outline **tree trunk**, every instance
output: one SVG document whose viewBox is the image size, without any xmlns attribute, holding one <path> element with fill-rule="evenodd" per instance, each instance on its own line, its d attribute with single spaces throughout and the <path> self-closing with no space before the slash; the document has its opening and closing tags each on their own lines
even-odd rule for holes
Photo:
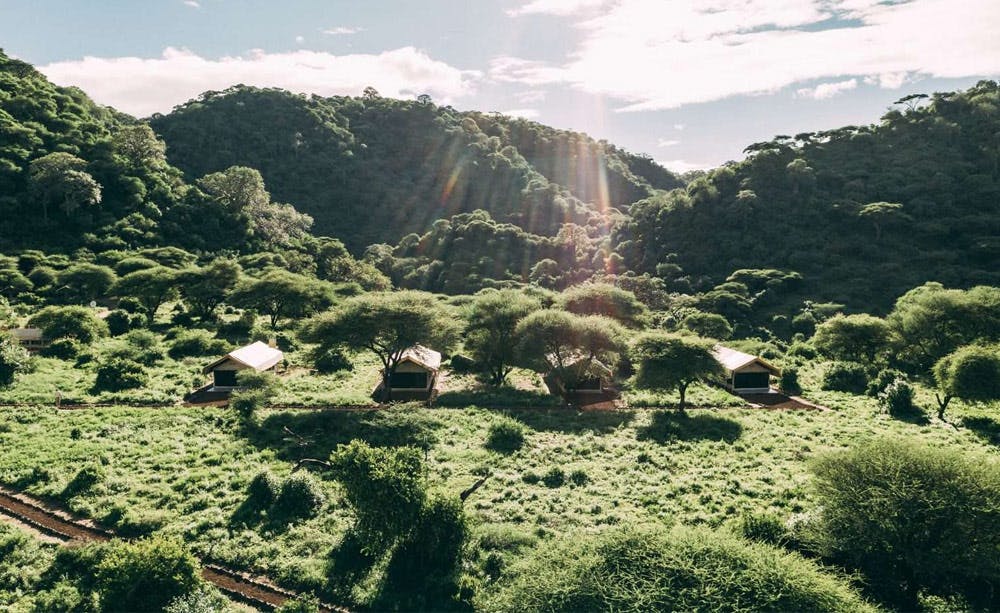
<svg viewBox="0 0 1000 613">
<path fill-rule="evenodd" d="M 684 412 L 685 406 L 685 402 L 686 390 L 689 384 L 685 383 L 679 386 L 680 399 L 679 408 L 680 412 Z"/>
<path fill-rule="evenodd" d="M 387 367 L 383 372 L 383 379 L 382 402 L 388 402 L 392 400 L 391 393 L 391 373 Z"/>
<path fill-rule="evenodd" d="M 944 421 L 944 414 L 947 407 L 951 399 L 951 395 L 944 395 L 943 397 L 935 392 L 935 398 L 937 402 L 938 406 L 937 417 L 943 421 Z"/>
</svg>

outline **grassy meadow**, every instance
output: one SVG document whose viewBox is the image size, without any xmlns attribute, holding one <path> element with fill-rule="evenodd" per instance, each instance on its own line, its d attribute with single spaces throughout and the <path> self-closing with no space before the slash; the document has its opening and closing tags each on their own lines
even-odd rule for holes
<svg viewBox="0 0 1000 613">
<path fill-rule="evenodd" d="M 729 407 L 690 410 L 686 413 L 640 409 L 582 412 L 555 408 L 499 411 L 471 407 L 430 409 L 404 405 L 383 411 L 265 410 L 248 423 L 228 409 L 184 407 L 57 410 L 51 406 L 0 408 L 0 481 L 57 502 L 127 534 L 136 536 L 157 532 L 178 536 L 205 558 L 265 573 L 289 587 L 313 590 L 339 602 L 357 605 L 369 602 L 378 579 L 378 562 L 344 564 L 349 546 L 341 541 L 352 520 L 333 480 L 322 481 L 328 502 L 320 516 L 288 525 L 241 512 L 250 480 L 264 469 L 283 479 L 300 458 L 326 458 L 337 445 L 359 437 L 375 445 L 412 445 L 425 449 L 428 483 L 457 495 L 485 474 L 490 478 L 464 504 L 473 522 L 472 573 L 480 577 L 487 595 L 506 564 L 555 537 L 623 524 L 723 526 L 749 513 L 770 512 L 787 519 L 814 508 L 808 462 L 819 454 L 874 437 L 895 436 L 923 441 L 932 446 L 998 452 L 996 407 L 973 407 L 955 402 L 947 422 L 897 420 L 879 413 L 875 399 L 833 392 L 806 393 L 832 410 L 775 410 Z M 523 448 L 508 455 L 484 447 L 490 425 L 507 417 L 522 423 L 528 434 Z M 286 376 L 283 394 L 318 401 L 350 390 L 292 373 Z M 708 388 L 693 391 L 694 401 L 702 405 L 719 393 Z M 818 366 L 801 372 L 807 390 L 818 375 Z M 922 389 L 917 402 L 929 410 L 932 398 Z M 351 376 L 366 376 L 369 369 L 357 367 Z"/>
</svg>

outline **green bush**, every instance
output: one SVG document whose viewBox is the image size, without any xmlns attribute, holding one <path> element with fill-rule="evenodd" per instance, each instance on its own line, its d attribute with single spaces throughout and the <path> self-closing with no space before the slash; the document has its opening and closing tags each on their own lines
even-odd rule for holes
<svg viewBox="0 0 1000 613">
<path fill-rule="evenodd" d="M 297 473 L 288 477 L 282 484 L 273 508 L 273 516 L 280 521 L 288 522 L 312 517 L 318 514 L 326 500 L 319 483 L 312 477 L 305 473 Z"/>
<path fill-rule="evenodd" d="M 146 612 L 161 611 L 176 599 L 192 592 L 201 585 L 199 564 L 180 542 L 157 537 L 147 540 L 128 543 L 117 541 L 106 545 L 107 551 L 96 567 L 96 585 L 104 610 Z"/>
<path fill-rule="evenodd" d="M 584 470 L 580 469 L 576 469 L 571 471 L 569 475 L 569 481 L 573 484 L 577 486 L 582 486 L 587 484 L 590 480 L 589 476 Z"/>
<path fill-rule="evenodd" d="M 142 328 L 146 323 L 146 317 L 141 314 L 132 313 L 120 308 L 111 311 L 105 319 L 105 321 L 112 336 L 120 336 L 131 330 Z"/>
<path fill-rule="evenodd" d="M 8 387 L 14 383 L 16 376 L 20 373 L 28 371 L 31 363 L 30 356 L 27 351 L 12 340 L 8 338 L 0 336 L 0 389 Z"/>
<path fill-rule="evenodd" d="M 797 393 L 801 392 L 801 387 L 798 376 L 798 370 L 795 366 L 787 365 L 782 368 L 780 377 L 779 378 L 779 389 L 782 391 L 792 393 Z"/>
<path fill-rule="evenodd" d="M 275 613 L 319 613 L 319 602 L 317 598 L 310 594 L 305 594 L 289 600 L 275 610 Z"/>
<path fill-rule="evenodd" d="M 163 613 L 217 613 L 229 611 L 231 607 L 230 602 L 215 589 L 207 585 L 202 585 L 188 593 L 175 597 L 165 609 Z"/>
<path fill-rule="evenodd" d="M 93 309 L 81 306 L 47 306 L 29 319 L 28 325 L 42 329 L 45 337 L 49 339 L 73 338 L 84 344 L 90 344 L 109 333 L 104 321 L 95 316 Z"/>
<path fill-rule="evenodd" d="M 74 360 L 83 353 L 84 347 L 80 342 L 73 338 L 61 338 L 51 342 L 48 347 L 43 348 L 40 352 L 41 356 L 65 360 Z"/>
<path fill-rule="evenodd" d="M 904 373 L 896 369 L 888 368 L 879 371 L 869 382 L 866 390 L 866 394 L 873 397 L 877 397 L 892 383 L 899 380 L 907 381 L 907 377 Z"/>
<path fill-rule="evenodd" d="M 509 418 L 502 418 L 490 425 L 486 442 L 486 448 L 502 453 L 512 453 L 522 448 L 525 441 L 525 434 L 524 427 L 521 423 Z"/>
<path fill-rule="evenodd" d="M 816 358 L 818 354 L 814 346 L 806 342 L 799 341 L 791 344 L 786 352 L 786 356 L 791 357 L 800 357 L 806 360 L 812 360 Z"/>
<path fill-rule="evenodd" d="M 119 357 L 110 359 L 98 366 L 94 389 L 98 391 L 104 391 L 113 392 L 144 387 L 148 384 L 149 377 L 142 365 L 137 362 Z"/>
<path fill-rule="evenodd" d="M 186 357 L 219 356 L 226 354 L 229 350 L 229 345 L 226 341 L 215 338 L 208 331 L 199 329 L 183 330 L 176 335 L 168 352 L 169 356 L 174 359 L 180 359 Z"/>
<path fill-rule="evenodd" d="M 96 464 L 89 464 L 80 469 L 65 487 L 62 492 L 63 498 L 69 498 L 86 491 L 102 481 L 105 476 L 105 472 L 101 465 Z"/>
<path fill-rule="evenodd" d="M 281 489 L 281 483 L 275 475 L 268 470 L 264 470 L 256 475 L 251 481 L 247 489 L 247 499 L 245 504 L 248 509 L 255 511 L 264 511 L 271 507 L 277 500 Z"/>
<path fill-rule="evenodd" d="M 867 376 L 863 365 L 853 362 L 833 362 L 828 367 L 823 376 L 821 384 L 822 389 L 860 394 L 864 393 L 868 384 Z"/>
<path fill-rule="evenodd" d="M 919 413 L 919 409 L 915 406 L 914 401 L 915 393 L 913 388 L 909 383 L 902 379 L 896 379 L 886 387 L 878 396 L 879 407 L 886 413 L 894 417 L 906 417 Z"/>
<path fill-rule="evenodd" d="M 469 373 L 477 371 L 479 367 L 477 363 L 472 358 L 459 354 L 451 356 L 450 362 L 451 368 L 455 373 Z"/>
<path fill-rule="evenodd" d="M 353 370 L 353 364 L 342 350 L 337 348 L 329 349 L 320 348 L 312 354 L 312 363 L 317 372 L 324 374 Z"/>
<path fill-rule="evenodd" d="M 784 546 L 789 540 L 789 532 L 781 518 L 772 513 L 746 513 L 736 522 L 736 533 L 751 541 L 770 544 L 777 546 Z"/>
<path fill-rule="evenodd" d="M 655 611 L 840 611 L 847 612 L 874 611 L 847 584 L 821 571 L 817 565 L 799 556 L 764 544 L 750 543 L 730 534 L 702 529 L 679 528 L 667 533 L 659 529 L 610 530 L 595 536 L 568 538 L 541 549 L 513 568 L 514 580 L 482 607 L 494 611 L 546 611 L 553 612 L 604 611 L 640 612 Z"/>
<path fill-rule="evenodd" d="M 1000 609 L 1000 495 L 1000 464 L 994 459 L 947 449 L 936 449 L 905 441 L 879 440 L 846 451 L 821 457 L 813 467 L 820 511 L 815 528 L 815 537 L 824 555 L 863 571 L 876 592 L 896 606 L 906 609 L 915 607 L 920 588 L 940 595 L 961 594 L 983 609 Z"/>
<path fill-rule="evenodd" d="M 553 488 L 558 488 L 565 484 L 566 478 L 565 472 L 560 467 L 553 467 L 543 476 L 541 480 L 546 487 Z"/>
</svg>

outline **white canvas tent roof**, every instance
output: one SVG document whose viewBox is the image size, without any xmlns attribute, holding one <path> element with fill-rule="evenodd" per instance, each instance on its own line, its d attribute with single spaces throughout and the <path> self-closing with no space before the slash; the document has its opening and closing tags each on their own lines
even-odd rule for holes
<svg viewBox="0 0 1000 613">
<path fill-rule="evenodd" d="M 439 370 L 442 359 L 441 353 L 420 345 L 415 345 L 406 349 L 401 355 L 400 362 L 406 361 L 410 361 L 429 370 L 434 371 Z"/>
<path fill-rule="evenodd" d="M 247 367 L 260 371 L 268 370 L 278 364 L 283 358 L 283 352 L 269 346 L 261 340 L 233 351 L 207 366 L 202 370 L 206 374 L 228 360 L 232 360 Z"/>
<path fill-rule="evenodd" d="M 762 358 L 720 345 L 716 345 L 713 349 L 713 354 L 717 361 L 728 371 L 735 371 L 743 367 L 755 362 L 766 368 L 775 374 L 780 373 L 779 369 Z"/>
</svg>

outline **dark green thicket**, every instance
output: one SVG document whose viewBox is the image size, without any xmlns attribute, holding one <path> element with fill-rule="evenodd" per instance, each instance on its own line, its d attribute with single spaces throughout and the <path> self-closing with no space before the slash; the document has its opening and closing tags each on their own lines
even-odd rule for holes
<svg viewBox="0 0 1000 613">
<path fill-rule="evenodd" d="M 609 531 L 587 538 L 566 539 L 541 549 L 512 568 L 513 578 L 486 607 L 490 610 L 527 612 L 532 611 L 707 611 L 862 611 L 873 610 L 845 583 L 821 571 L 816 564 L 797 555 L 783 552 L 769 545 L 753 544 L 723 532 L 713 532 L 706 529 L 676 529 L 670 532 L 634 529 Z"/>
<path fill-rule="evenodd" d="M 820 510 L 814 534 L 825 556 L 863 571 L 873 593 L 894 605 L 906 609 L 914 608 L 918 593 L 928 591 L 939 596 L 962 595 L 976 608 L 995 609 L 1000 605 L 1000 467 L 993 459 L 968 455 L 953 450 L 937 449 L 903 441 L 879 440 L 849 451 L 824 456 L 813 466 Z"/>
</svg>

